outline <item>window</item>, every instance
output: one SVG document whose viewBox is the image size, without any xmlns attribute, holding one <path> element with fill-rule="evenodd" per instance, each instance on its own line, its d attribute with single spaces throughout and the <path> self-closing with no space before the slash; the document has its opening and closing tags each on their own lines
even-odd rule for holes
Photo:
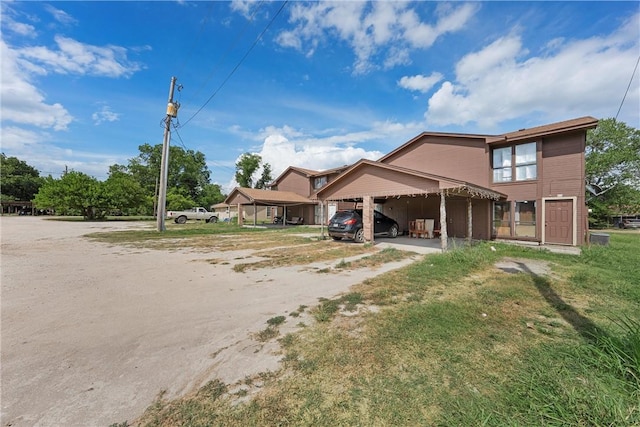
<svg viewBox="0 0 640 427">
<path fill-rule="evenodd" d="M 500 182 L 511 181 L 511 147 L 506 147 L 493 150 L 493 182 Z"/>
<path fill-rule="evenodd" d="M 322 176 L 320 177 L 316 177 L 314 181 L 314 189 L 319 189 L 323 187 L 323 186 L 327 184 L 327 178 L 326 176 Z"/>
<path fill-rule="evenodd" d="M 515 202 L 515 213 L 514 217 L 515 223 L 515 236 L 520 237 L 536 237 L 536 201 L 523 201 L 521 202 Z"/>
<path fill-rule="evenodd" d="M 537 168 L 536 161 L 537 157 L 536 148 L 536 142 L 522 144 L 511 147 L 498 148 L 493 150 L 493 182 L 496 183 L 513 181 L 515 176 L 515 181 L 533 180 L 537 178 Z"/>
<path fill-rule="evenodd" d="M 494 234 L 498 237 L 511 237 L 511 225 L 510 202 L 494 202 L 493 222 Z"/>
<path fill-rule="evenodd" d="M 536 167 L 536 142 L 515 146 L 515 157 L 516 181 L 536 179 L 537 168 Z"/>
</svg>

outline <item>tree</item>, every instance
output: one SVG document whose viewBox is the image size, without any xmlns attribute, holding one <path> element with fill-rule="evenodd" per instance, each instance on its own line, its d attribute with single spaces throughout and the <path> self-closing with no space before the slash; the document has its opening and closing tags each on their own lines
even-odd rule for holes
<svg viewBox="0 0 640 427">
<path fill-rule="evenodd" d="M 44 181 L 36 169 L 16 157 L 7 157 L 4 153 L 0 153 L 0 171 L 1 175 L 0 196 L 0 200 L 7 201 L 31 201 Z"/>
<path fill-rule="evenodd" d="M 262 163 L 262 158 L 259 154 L 244 153 L 238 160 L 236 163 L 236 170 L 235 177 L 236 181 L 240 187 L 251 188 L 254 182 L 254 176 L 262 165 L 262 172 L 260 177 L 255 184 L 255 188 L 264 189 L 273 179 L 271 175 L 271 167 L 269 163 Z"/>
<path fill-rule="evenodd" d="M 43 208 L 53 208 L 57 210 L 78 210 L 85 219 L 96 219 L 103 218 L 110 207 L 110 202 L 103 183 L 92 177 L 80 172 L 72 171 L 62 176 L 59 180 L 48 177 L 40 188 L 34 199 L 36 206 Z"/>
<path fill-rule="evenodd" d="M 264 163 L 261 176 L 259 180 L 257 182 L 255 188 L 264 189 L 265 189 L 270 182 L 274 180 L 271 174 L 271 167 L 269 163 Z"/>
<path fill-rule="evenodd" d="M 617 214 L 627 214 L 640 212 L 640 131 L 614 119 L 610 118 L 599 121 L 598 128 L 587 132 L 586 161 L 585 167 L 587 190 L 587 202 L 592 212 L 590 220 L 593 224 L 605 223 L 613 216 Z"/>
<path fill-rule="evenodd" d="M 236 170 L 235 177 L 236 181 L 240 187 L 251 188 L 253 185 L 253 176 L 260 166 L 262 159 L 259 154 L 243 153 L 236 163 Z"/>
<path fill-rule="evenodd" d="M 226 197 L 222 192 L 220 185 L 216 184 L 206 184 L 203 188 L 199 197 L 197 201 L 196 205 L 205 207 L 208 209 L 214 204 L 222 202 Z"/>
<path fill-rule="evenodd" d="M 126 211 L 131 210 L 139 211 L 141 206 L 145 205 L 145 194 L 143 188 L 133 176 L 125 172 L 110 168 L 110 173 L 108 178 L 103 185 L 103 190 L 108 201 L 109 208 L 112 210 Z"/>
<path fill-rule="evenodd" d="M 196 200 L 205 186 L 210 183 L 210 172 L 206 164 L 205 155 L 198 151 L 188 150 L 175 146 L 170 146 L 168 168 L 167 192 L 171 189 L 177 189 L 182 194 Z M 130 173 L 144 190 L 146 194 L 154 195 L 157 189 L 162 157 L 162 144 L 154 145 L 144 144 L 139 146 L 140 155 L 129 160 L 128 166 L 118 165 L 112 165 L 110 169 Z"/>
</svg>

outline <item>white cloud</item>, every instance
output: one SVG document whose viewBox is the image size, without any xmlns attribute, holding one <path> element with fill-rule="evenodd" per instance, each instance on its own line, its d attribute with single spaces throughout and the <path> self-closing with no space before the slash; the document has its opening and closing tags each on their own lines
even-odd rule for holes
<svg viewBox="0 0 640 427">
<path fill-rule="evenodd" d="M 50 5 L 45 5 L 45 9 L 52 15 L 55 20 L 62 24 L 67 25 L 73 25 L 77 24 L 77 20 L 68 14 L 64 11 L 56 8 Z"/>
<path fill-rule="evenodd" d="M 57 103 L 49 104 L 45 102 L 45 97 L 28 79 L 28 73 L 25 73 L 16 57 L 16 53 L 0 39 L 0 55 L 2 59 L 1 63 L 0 92 L 2 100 L 1 110 L 2 114 L 2 121 L 10 121 L 17 124 L 25 124 L 45 128 L 51 128 L 55 130 L 65 130 L 74 119 L 63 106 Z"/>
<path fill-rule="evenodd" d="M 28 130 L 20 127 L 8 126 L 3 126 L 0 132 L 0 137 L 2 144 L 2 152 L 9 156 L 15 156 L 39 170 L 42 176 L 51 175 L 58 178 L 66 168 L 83 172 L 104 180 L 109 166 L 117 163 L 121 164 L 126 163 L 128 157 L 124 155 L 118 155 L 85 152 L 57 147 L 52 141 L 56 138 L 50 133 L 39 130 Z"/>
<path fill-rule="evenodd" d="M 628 85 L 637 60 L 637 54 L 640 43 L 640 15 L 634 15 L 612 35 L 581 40 L 552 40 L 537 55 L 532 55 L 524 48 L 522 39 L 517 34 L 500 38 L 479 51 L 471 53 L 462 58 L 456 66 L 456 81 L 446 81 L 430 99 L 425 117 L 430 125 L 464 125 L 475 121 L 482 129 L 489 130 L 500 122 L 535 113 L 541 114 L 555 120 L 585 115 L 602 118 L 615 116 Z M 632 126 L 638 126 L 640 115 L 640 80 L 636 74 L 625 102 L 625 117 L 618 117 Z"/>
<path fill-rule="evenodd" d="M 265 163 L 269 163 L 272 168 L 272 175 L 274 179 L 290 166 L 294 166 L 314 170 L 323 170 L 352 164 L 363 158 L 375 160 L 381 157 L 384 153 L 377 150 L 367 150 L 358 145 L 370 142 L 379 142 L 386 143 L 389 139 L 394 147 L 419 133 L 424 129 L 422 123 L 403 123 L 392 121 L 378 121 L 370 124 L 370 129 L 357 132 L 341 133 L 331 129 L 317 132 L 311 135 L 287 125 L 281 127 L 269 126 L 254 134 L 260 142 L 259 146 L 254 148 L 253 152 L 260 155 Z M 232 179 L 224 188 L 228 192 L 236 186 L 236 182 Z M 249 136 L 248 132 L 242 131 L 239 127 L 235 127 L 233 132 Z M 258 179 L 262 171 L 258 170 L 254 176 L 254 180 Z"/>
<path fill-rule="evenodd" d="M 67 37 L 56 36 L 55 40 L 59 50 L 52 50 L 42 46 L 27 47 L 14 50 L 20 59 L 32 62 L 43 69 L 62 74 L 74 74 L 113 77 L 128 77 L 142 68 L 140 64 L 127 59 L 127 49 L 117 46 L 110 45 L 105 47 L 96 46 L 82 43 Z"/>
<path fill-rule="evenodd" d="M 345 1 L 341 2 L 296 3 L 291 9 L 289 22 L 294 25 L 293 29 L 280 32 L 275 40 L 283 47 L 292 48 L 312 55 L 320 44 L 333 37 L 348 43 L 355 54 L 353 69 L 354 74 L 363 74 L 378 66 L 373 62 L 379 55 L 384 68 L 389 68 L 410 63 L 409 48 L 428 48 L 443 34 L 460 30 L 476 12 L 480 6 L 474 3 L 444 7 L 438 5 L 435 24 L 423 23 L 418 15 L 406 2 L 374 2 L 370 3 Z"/>
<path fill-rule="evenodd" d="M 92 119 L 95 125 L 98 125 L 104 122 L 113 122 L 119 120 L 120 114 L 112 112 L 110 106 L 103 106 L 100 110 L 92 114 Z"/>
<path fill-rule="evenodd" d="M 414 91 L 418 91 L 424 93 L 430 91 L 433 86 L 437 83 L 443 79 L 443 75 L 437 72 L 433 72 L 430 76 L 419 75 L 411 76 L 404 76 L 398 81 L 398 85 L 403 88 Z"/>
</svg>

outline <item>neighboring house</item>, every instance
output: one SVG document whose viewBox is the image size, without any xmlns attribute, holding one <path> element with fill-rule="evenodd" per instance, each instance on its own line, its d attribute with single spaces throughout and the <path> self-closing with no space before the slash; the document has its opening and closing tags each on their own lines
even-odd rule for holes
<svg viewBox="0 0 640 427">
<path fill-rule="evenodd" d="M 273 222 L 273 217 L 282 215 L 289 220 L 296 219 L 296 223 L 301 223 L 308 224 L 313 218 L 305 218 L 305 212 L 309 212 L 308 207 L 312 213 L 314 207 L 318 205 L 317 201 L 312 200 L 302 195 L 287 191 L 277 191 L 239 187 L 235 187 L 223 202 L 228 205 L 236 207 L 236 212 L 240 212 L 239 223 L 247 222 L 255 224 L 267 222 Z M 277 213 L 281 210 L 282 214 Z"/>
<path fill-rule="evenodd" d="M 598 122 L 594 117 L 585 117 L 499 135 L 482 135 L 424 132 L 376 161 L 360 160 L 317 191 L 311 198 L 324 205 L 334 202 L 361 203 L 364 211 L 365 239 L 373 240 L 372 215 L 374 208 L 395 219 L 404 231 L 408 231 L 410 222 L 416 219 L 434 219 L 438 231 L 442 233 L 444 248 L 447 235 L 485 240 L 497 238 L 569 245 L 578 245 L 585 242 L 587 231 L 587 210 L 585 204 L 585 151 L 587 130 L 595 128 Z"/>
<path fill-rule="evenodd" d="M 237 206 L 231 205 L 224 203 L 218 203 L 211 206 L 210 210 L 218 214 L 218 219 L 221 221 L 228 221 L 233 218 L 237 217 Z"/>
<path fill-rule="evenodd" d="M 322 171 L 310 170 L 292 166 L 289 167 L 273 181 L 270 185 L 271 190 L 282 191 L 287 191 L 301 195 L 308 198 L 320 189 L 337 178 L 341 173 L 349 168 L 349 164 L 340 167 Z M 309 204 L 300 206 L 299 216 L 305 217 L 305 224 L 319 224 L 324 223 L 335 213 L 336 209 L 345 209 L 349 207 L 354 207 L 353 203 L 346 204 L 342 203 L 329 203 L 326 210 L 315 201 L 311 201 Z M 283 213 L 283 209 L 279 207 L 277 215 L 282 217 Z"/>
</svg>

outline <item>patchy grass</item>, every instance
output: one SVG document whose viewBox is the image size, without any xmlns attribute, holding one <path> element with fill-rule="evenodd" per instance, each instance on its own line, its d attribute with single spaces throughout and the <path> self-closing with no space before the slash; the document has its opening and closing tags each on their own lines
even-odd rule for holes
<svg viewBox="0 0 640 427">
<path fill-rule="evenodd" d="M 234 271 L 239 272 L 243 272 L 249 269 L 258 269 L 297 265 L 304 265 L 369 253 L 376 251 L 375 247 L 362 245 L 346 245 L 339 242 L 325 241 L 308 241 L 304 245 L 300 245 L 271 249 L 255 252 L 254 256 L 263 257 L 263 260 L 238 264 L 234 265 Z"/>
<path fill-rule="evenodd" d="M 188 425 L 318 425 L 380 425 L 525 426 L 532 425 L 583 426 L 640 426 L 640 386 L 638 382 L 640 330 L 640 235 L 612 233 L 610 247 L 587 247 L 579 257 L 493 243 L 479 245 L 439 255 L 431 255 L 400 270 L 383 274 L 354 287 L 350 294 L 331 300 L 322 300 L 311 310 L 317 323 L 281 340 L 284 353 L 282 373 L 264 383 L 262 389 L 248 403 L 235 404 L 234 397 L 222 394 L 207 398 L 197 395 L 169 402 L 159 401 L 139 420 L 140 425 L 159 426 Z M 524 265 L 545 265 L 550 274 L 500 271 L 493 264 L 506 256 Z M 344 321 L 339 310 L 364 303 L 382 306 L 380 311 Z"/>
</svg>

